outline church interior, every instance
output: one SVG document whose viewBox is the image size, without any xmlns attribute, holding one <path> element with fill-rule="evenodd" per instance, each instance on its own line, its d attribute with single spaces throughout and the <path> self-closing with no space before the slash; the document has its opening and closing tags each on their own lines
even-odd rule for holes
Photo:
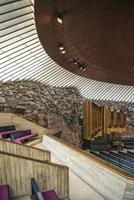
<svg viewBox="0 0 134 200">
<path fill-rule="evenodd" d="M 16 0 L 0 0 L 0 200 L 134 200 L 134 36 L 134 0 L 128 0 Z"/>
</svg>

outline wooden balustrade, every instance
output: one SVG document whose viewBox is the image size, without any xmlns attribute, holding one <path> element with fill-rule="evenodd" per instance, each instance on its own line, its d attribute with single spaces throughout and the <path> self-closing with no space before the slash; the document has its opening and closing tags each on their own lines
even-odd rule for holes
<svg viewBox="0 0 134 200">
<path fill-rule="evenodd" d="M 50 190 L 54 189 L 55 191 L 61 200 L 69 199 L 69 172 L 68 167 L 56 164 L 54 164 L 34 159 L 29 159 L 29 158 L 8 153 L 2 152 L 0 150 L 0 184 L 9 184 L 11 188 L 11 196 L 12 198 L 16 198 L 31 194 L 31 179 L 33 176 L 36 180 L 42 192 L 43 191 Z"/>
<path fill-rule="evenodd" d="M 24 156 L 30 158 L 36 159 L 44 161 L 51 161 L 51 153 L 49 151 L 45 150 L 38 149 L 33 147 L 31 147 L 24 145 L 18 144 L 5 140 L 0 140 L 0 151 L 6 152 L 9 153 L 15 154 L 19 156 Z"/>
</svg>

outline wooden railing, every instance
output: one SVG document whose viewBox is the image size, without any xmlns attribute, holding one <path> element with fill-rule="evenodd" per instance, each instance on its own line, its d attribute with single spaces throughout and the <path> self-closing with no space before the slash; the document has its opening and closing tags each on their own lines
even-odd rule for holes
<svg viewBox="0 0 134 200">
<path fill-rule="evenodd" d="M 11 188 L 11 197 L 13 198 L 20 197 L 31 194 L 31 178 L 33 177 L 36 179 L 37 183 L 43 192 L 44 191 L 54 189 L 57 194 L 58 194 L 59 198 L 65 200 L 65 199 L 69 199 L 69 172 L 68 167 L 56 164 L 54 164 L 34 159 L 28 159 L 27 157 L 19 156 L 8 153 L 2 152 L 0 150 L 0 184 L 9 184 Z"/>
<path fill-rule="evenodd" d="M 19 156 L 24 156 L 30 158 L 36 159 L 44 161 L 49 161 L 50 163 L 51 159 L 51 153 L 49 151 L 45 150 L 38 149 L 33 147 L 31 147 L 24 145 L 18 144 L 5 140 L 0 140 L 0 151 L 6 152 L 9 153 L 15 154 Z"/>
</svg>

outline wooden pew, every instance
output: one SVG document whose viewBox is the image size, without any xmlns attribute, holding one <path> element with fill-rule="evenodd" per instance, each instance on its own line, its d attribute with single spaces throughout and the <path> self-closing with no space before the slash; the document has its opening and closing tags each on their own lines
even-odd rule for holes
<svg viewBox="0 0 134 200">
<path fill-rule="evenodd" d="M 13 154 L 2 152 L 0 150 L 0 164 L 1 168 L 0 173 L 0 184 L 5 184 L 5 183 L 11 186 L 11 198 L 16 198 L 27 195 L 31 195 L 32 191 L 31 190 L 31 178 L 35 176 L 37 183 L 41 189 L 41 191 L 56 190 L 54 191 L 58 194 L 59 198 L 65 200 L 65 199 L 69 199 L 69 171 L 68 167 L 62 165 L 54 164 L 34 159 L 30 159 L 26 157 L 22 156 L 18 156 Z"/>
<path fill-rule="evenodd" d="M 4 132 L 16 130 L 15 125 L 9 125 L 5 126 L 0 126 L 0 132 Z"/>
<path fill-rule="evenodd" d="M 26 141 L 39 135 L 37 134 L 28 134 L 21 137 L 17 137 L 16 139 L 14 139 L 14 135 L 10 135 L 12 136 L 12 141 L 16 143 L 21 144 Z"/>
<path fill-rule="evenodd" d="M 45 161 L 49 161 L 50 163 L 51 159 L 51 155 L 50 151 L 45 150 L 36 148 L 35 147 L 25 146 L 27 145 L 18 144 L 11 142 L 12 141 L 2 140 L 0 138 L 0 151 L 2 151 L 8 153 L 15 154 L 19 156 L 22 156 L 35 159 Z"/>
<path fill-rule="evenodd" d="M 10 131 L 0 132 L 0 139 L 3 138 L 10 137 L 14 139 L 18 137 L 21 137 L 22 136 L 31 134 L 31 130 L 29 129 L 27 130 L 14 130 Z"/>
</svg>

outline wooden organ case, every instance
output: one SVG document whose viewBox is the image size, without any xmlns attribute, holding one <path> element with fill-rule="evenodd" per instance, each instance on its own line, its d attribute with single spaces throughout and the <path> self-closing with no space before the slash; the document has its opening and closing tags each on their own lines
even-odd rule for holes
<svg viewBox="0 0 134 200">
<path fill-rule="evenodd" d="M 117 112 L 115 109 L 111 111 L 109 107 L 107 106 L 105 106 L 104 109 L 104 132 L 105 134 L 116 133 L 122 134 L 122 133 L 126 132 L 126 114 L 125 114 L 121 111 Z"/>
<path fill-rule="evenodd" d="M 85 101 L 83 105 L 83 139 L 86 140 L 93 140 L 98 137 L 101 136 L 108 134 L 115 133 L 120 134 L 126 132 L 126 115 L 121 111 L 117 112 L 115 109 L 112 111 L 110 110 L 108 106 L 103 106 L 101 107 L 92 102 L 88 101 Z"/>
<path fill-rule="evenodd" d="M 98 106 L 92 102 L 87 101 L 83 103 L 85 104 L 83 106 L 84 120 L 83 122 L 84 126 L 84 130 L 83 139 L 88 140 L 94 140 L 96 137 L 101 136 L 102 136 L 103 130 L 103 108 Z"/>
</svg>

